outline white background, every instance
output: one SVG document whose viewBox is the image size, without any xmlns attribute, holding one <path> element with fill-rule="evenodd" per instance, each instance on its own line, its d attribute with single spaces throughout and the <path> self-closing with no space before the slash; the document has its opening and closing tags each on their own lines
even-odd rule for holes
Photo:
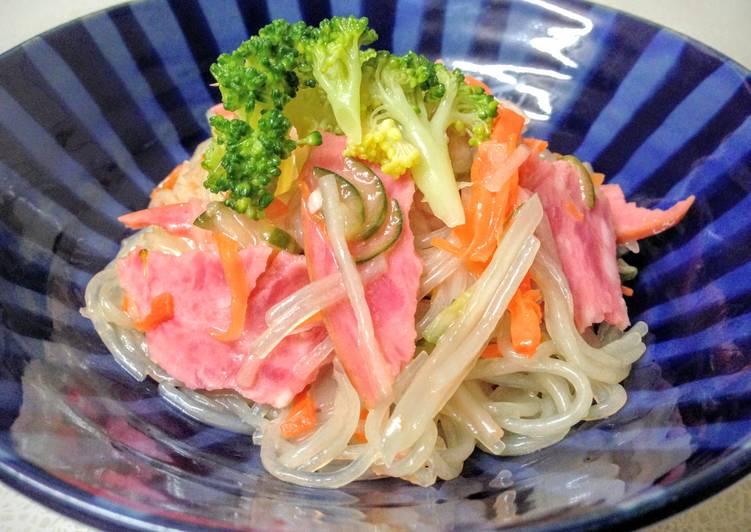
<svg viewBox="0 0 751 532">
<path fill-rule="evenodd" d="M 751 44 L 749 40 L 749 26 L 751 22 L 751 0 L 599 0 L 600 4 L 616 8 L 661 24 L 697 39 L 729 56 L 745 66 L 751 68 Z M 122 3 L 122 0 L 0 0 L 0 53 L 47 29 L 87 13 Z M 751 530 L 751 480 L 748 478 L 694 508 L 650 528 L 651 532 L 707 530 Z M 32 531 L 51 530 L 69 530 L 82 531 L 88 528 L 46 509 L 0 484 L 0 529 Z"/>
</svg>

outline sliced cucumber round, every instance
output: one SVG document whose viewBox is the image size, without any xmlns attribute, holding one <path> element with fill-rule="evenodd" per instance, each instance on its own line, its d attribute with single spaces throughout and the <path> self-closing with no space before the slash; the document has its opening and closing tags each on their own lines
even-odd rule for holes
<svg viewBox="0 0 751 532">
<path fill-rule="evenodd" d="M 358 239 L 366 239 L 373 235 L 384 222 L 388 208 L 388 198 L 383 184 L 380 178 L 367 166 L 355 159 L 344 157 L 345 167 L 349 171 L 348 177 L 352 183 L 358 190 L 364 202 L 365 212 L 365 218 L 362 228 L 357 236 Z"/>
<path fill-rule="evenodd" d="M 350 246 L 350 251 L 354 260 L 358 263 L 363 263 L 385 252 L 396 243 L 402 231 L 404 221 L 402 213 L 398 203 L 394 198 L 390 202 L 386 220 L 374 234 L 368 239 L 356 242 Z"/>
<path fill-rule="evenodd" d="M 595 190 L 592 178 L 590 173 L 584 164 L 576 157 L 572 155 L 567 155 L 562 157 L 562 159 L 572 164 L 577 170 L 579 177 L 579 185 L 583 200 L 589 209 L 594 208 L 596 197 Z"/>
<path fill-rule="evenodd" d="M 313 176 L 317 179 L 330 174 L 335 176 L 339 191 L 339 196 L 345 210 L 345 236 L 348 241 L 352 241 L 358 239 L 365 221 L 366 216 L 366 212 L 363 198 L 358 189 L 348 180 L 333 171 L 319 167 L 313 167 Z"/>
<path fill-rule="evenodd" d="M 239 213 L 219 202 L 211 202 L 203 213 L 196 218 L 194 225 L 200 228 L 216 232 L 220 232 L 235 240 L 243 247 L 264 242 L 282 250 L 297 254 L 301 253 L 302 249 L 292 236 L 285 231 L 277 227 L 267 220 L 254 220 L 243 214 Z"/>
</svg>

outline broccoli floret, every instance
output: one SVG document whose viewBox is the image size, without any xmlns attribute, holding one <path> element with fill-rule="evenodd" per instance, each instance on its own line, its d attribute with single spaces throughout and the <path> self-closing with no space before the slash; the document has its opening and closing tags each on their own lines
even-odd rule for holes
<svg viewBox="0 0 751 532">
<path fill-rule="evenodd" d="M 245 121 L 238 119 L 229 120 L 219 115 L 210 118 L 214 138 L 205 155 L 203 165 L 209 172 L 203 185 L 213 193 L 229 191 L 225 204 L 241 213 L 245 213 L 254 218 L 259 218 L 261 213 L 272 201 L 277 179 L 280 173 L 280 165 L 299 144 L 320 144 L 321 140 L 320 133 L 316 132 L 296 142 L 287 137 L 290 127 L 290 121 L 277 109 L 266 109 L 262 111 L 255 129 Z"/>
<path fill-rule="evenodd" d="M 362 46 L 367 45 L 375 41 L 378 37 L 375 31 L 369 28 L 367 18 L 343 17 L 334 17 L 322 21 L 315 33 L 315 37 L 305 44 L 306 55 L 315 79 L 327 96 L 338 125 L 348 138 L 358 144 L 361 139 L 360 102 L 361 64 L 376 53 L 373 49 L 361 50 Z"/>
<path fill-rule="evenodd" d="M 364 159 L 379 164 L 382 171 L 395 177 L 399 177 L 420 160 L 420 152 L 410 143 L 404 140 L 400 129 L 394 120 L 387 118 L 378 122 L 375 117 L 371 117 L 372 123 L 366 126 L 366 131 L 359 145 L 349 142 L 344 155 Z"/>
<path fill-rule="evenodd" d="M 451 127 L 469 131 L 472 143 L 476 143 L 487 138 L 496 109 L 495 100 L 489 96 L 482 97 L 464 84 L 463 75 L 458 71 L 450 71 L 420 55 L 410 52 L 400 57 L 384 52 L 380 52 L 364 64 L 362 88 L 363 105 L 368 116 L 366 123 L 376 134 L 384 121 L 392 120 L 398 125 L 403 138 L 397 142 L 408 142 L 421 154 L 410 170 L 417 186 L 422 191 L 434 214 L 450 227 L 464 223 L 464 213 L 449 155 L 446 130 Z M 368 150 L 366 146 L 351 145 L 350 150 L 367 156 L 372 154 L 376 157 L 389 152 L 385 141 L 379 143 L 379 150 Z M 370 135 L 371 131 L 364 131 L 365 139 Z"/>
<path fill-rule="evenodd" d="M 295 96 L 300 85 L 309 86 L 315 85 L 304 51 L 305 45 L 314 35 L 314 29 L 307 26 L 302 22 L 291 24 L 279 18 L 261 29 L 258 34 L 245 41 L 232 54 L 221 54 L 210 69 L 219 86 L 225 108 L 236 113 L 254 126 L 263 109 L 274 108 L 281 109 Z"/>
<path fill-rule="evenodd" d="M 305 136 L 314 131 L 326 131 L 342 135 L 342 131 L 339 127 L 326 94 L 320 87 L 300 89 L 295 97 L 284 108 L 284 114 L 288 117 L 300 136 Z"/>
<path fill-rule="evenodd" d="M 433 111 L 431 118 L 431 124 L 436 134 L 452 127 L 459 133 L 468 135 L 470 145 L 476 146 L 481 142 L 489 138 L 493 119 L 497 114 L 497 101 L 493 96 L 486 94 L 480 86 L 472 86 L 464 82 L 464 75 L 459 69 L 449 70 L 442 65 L 436 65 L 437 77 L 445 88 L 445 93 Z"/>
<path fill-rule="evenodd" d="M 227 192 L 226 204 L 257 219 L 272 200 L 281 163 L 298 144 L 321 144 L 320 133 L 308 131 L 300 141 L 290 139 L 291 122 L 283 113 L 285 106 L 294 99 L 301 87 L 316 87 L 304 52 L 306 43 L 313 39 L 316 32 L 302 22 L 291 24 L 283 20 L 275 20 L 242 44 L 231 54 L 222 54 L 210 69 L 218 83 L 225 108 L 236 113 L 239 118 L 230 120 L 217 116 L 211 118 L 213 140 L 202 165 L 209 171 L 204 186 L 213 192 Z"/>
</svg>

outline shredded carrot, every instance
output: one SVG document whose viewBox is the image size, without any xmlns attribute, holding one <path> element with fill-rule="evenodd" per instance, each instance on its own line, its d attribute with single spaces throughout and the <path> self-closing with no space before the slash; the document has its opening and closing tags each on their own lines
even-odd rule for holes
<svg viewBox="0 0 751 532">
<path fill-rule="evenodd" d="M 431 245 L 437 248 L 460 257 L 463 255 L 463 251 L 446 240 L 446 239 L 438 237 L 433 237 L 431 240 Z"/>
<path fill-rule="evenodd" d="M 483 359 L 500 358 L 501 354 L 497 343 L 492 343 L 488 344 L 479 357 Z"/>
<path fill-rule="evenodd" d="M 298 325 L 295 330 L 298 331 L 302 330 L 310 326 L 318 323 L 323 320 L 323 315 L 321 311 L 318 311 Z"/>
<path fill-rule="evenodd" d="M 634 292 L 633 288 L 628 287 L 622 285 L 621 288 L 622 294 L 627 297 L 629 297 L 633 296 Z"/>
<path fill-rule="evenodd" d="M 239 339 L 244 329 L 248 299 L 250 291 L 239 250 L 239 244 L 234 240 L 220 232 L 212 232 L 216 244 L 224 273 L 225 279 L 230 289 L 231 297 L 231 316 L 230 323 L 226 331 L 212 331 L 212 335 L 219 340 L 225 342 L 231 342 Z"/>
<path fill-rule="evenodd" d="M 482 88 L 485 92 L 487 94 L 492 96 L 493 94 L 491 90 L 487 84 L 476 78 L 468 74 L 464 74 L 464 80 L 467 85 L 474 86 L 478 86 Z"/>
<path fill-rule="evenodd" d="M 266 208 L 264 211 L 265 215 L 271 219 L 278 218 L 285 215 L 289 211 L 287 204 L 278 198 L 275 197 L 272 201 Z"/>
<path fill-rule="evenodd" d="M 282 436 L 287 440 L 300 437 L 312 432 L 317 423 L 317 413 L 316 406 L 309 389 L 306 390 L 297 395 L 291 404 L 289 412 L 286 418 L 281 424 L 280 428 Z"/>
<path fill-rule="evenodd" d="M 541 341 L 541 331 L 542 311 L 540 303 L 541 295 L 539 291 L 531 287 L 531 278 L 527 275 L 509 304 L 509 311 L 511 319 L 510 326 L 511 339 L 514 350 L 529 357 L 534 354 Z"/>
<path fill-rule="evenodd" d="M 368 410 L 364 408 L 361 408 L 359 420 L 357 428 L 352 437 L 352 440 L 356 443 L 367 443 L 367 438 L 365 434 L 365 422 L 367 418 L 368 414 Z"/>
<path fill-rule="evenodd" d="M 147 316 L 140 320 L 134 322 L 134 328 L 142 332 L 146 332 L 153 329 L 162 323 L 173 318 L 174 314 L 174 302 L 172 294 L 168 293 L 163 293 L 156 296 L 151 302 L 151 307 Z"/>
<path fill-rule="evenodd" d="M 544 151 L 548 146 L 548 142 L 544 140 L 533 138 L 524 138 L 523 141 L 530 149 L 531 153 L 530 157 L 538 155 Z"/>
<path fill-rule="evenodd" d="M 120 307 L 123 312 L 127 313 L 129 309 L 130 303 L 129 299 L 126 293 L 123 293 L 123 299 L 122 297 L 121 307 Z"/>
<path fill-rule="evenodd" d="M 593 184 L 595 187 L 599 187 L 604 183 L 605 175 L 604 173 L 596 172 L 592 172 L 590 173 L 592 180 Z"/>
<path fill-rule="evenodd" d="M 508 108 L 504 107 L 500 109 L 495 120 L 491 134 L 491 138 L 497 142 L 515 147 L 518 145 L 520 136 L 524 127 L 525 117 Z"/>
<path fill-rule="evenodd" d="M 518 145 L 524 123 L 524 117 L 504 107 L 495 121 L 490 140 L 483 143 L 479 146 L 471 167 L 470 175 L 471 179 L 470 198 L 465 210 L 466 218 L 465 224 L 455 228 L 453 234 L 459 241 L 462 255 L 471 271 L 481 272 L 492 256 L 497 246 L 499 235 L 508 216 L 512 212 L 518 193 L 518 171 L 514 173 L 496 192 L 489 191 L 485 185 L 495 172 L 502 157 L 506 157 L 513 152 Z M 441 249 L 450 250 L 445 245 Z"/>
<path fill-rule="evenodd" d="M 584 215 L 577 207 L 574 203 L 572 199 L 568 198 L 566 205 L 566 209 L 569 214 L 578 221 L 582 221 L 584 219 Z"/>
<path fill-rule="evenodd" d="M 155 195 L 159 192 L 163 190 L 169 190 L 173 189 L 181 173 L 183 168 L 186 163 L 182 162 L 175 167 L 151 192 L 150 197 L 153 199 Z"/>
</svg>

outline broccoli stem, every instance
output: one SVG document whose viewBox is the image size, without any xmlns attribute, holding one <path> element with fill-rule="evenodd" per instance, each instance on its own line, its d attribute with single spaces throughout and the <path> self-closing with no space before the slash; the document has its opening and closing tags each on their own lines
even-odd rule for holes
<svg viewBox="0 0 751 532">
<path fill-rule="evenodd" d="M 412 177 L 436 216 L 449 227 L 455 227 L 465 222 L 465 216 L 450 158 L 445 130 L 436 130 L 432 127 L 425 111 L 416 112 L 414 106 L 410 104 L 401 86 L 392 81 L 396 76 L 380 75 L 381 82 L 376 89 L 388 112 L 400 125 L 404 138 L 415 146 L 422 157 L 412 169 Z"/>
</svg>

